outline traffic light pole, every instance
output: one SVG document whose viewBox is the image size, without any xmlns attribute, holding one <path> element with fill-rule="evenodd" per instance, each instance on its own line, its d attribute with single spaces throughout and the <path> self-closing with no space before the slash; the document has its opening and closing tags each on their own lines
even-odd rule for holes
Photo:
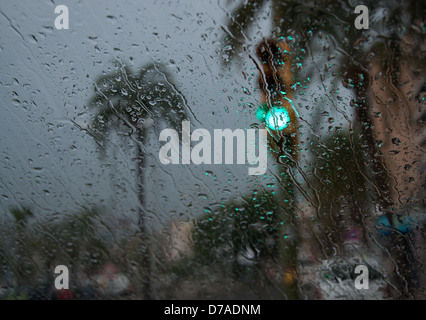
<svg viewBox="0 0 426 320">
<path fill-rule="evenodd" d="M 276 156 L 276 160 L 281 169 L 279 173 L 282 199 L 280 207 L 281 224 L 279 250 L 279 257 L 282 279 L 283 290 L 286 298 L 297 299 L 297 270 L 296 266 L 297 252 L 297 233 L 294 226 L 297 225 L 295 205 L 294 183 L 290 174 L 299 157 L 297 148 L 298 144 L 298 114 L 292 103 L 293 97 L 291 63 L 291 53 L 290 44 L 273 40 L 263 40 L 256 49 L 257 61 L 252 58 L 256 64 L 260 74 L 259 85 L 261 92 L 261 105 L 257 112 L 258 119 L 263 121 L 268 131 L 268 144 L 270 149 Z"/>
</svg>

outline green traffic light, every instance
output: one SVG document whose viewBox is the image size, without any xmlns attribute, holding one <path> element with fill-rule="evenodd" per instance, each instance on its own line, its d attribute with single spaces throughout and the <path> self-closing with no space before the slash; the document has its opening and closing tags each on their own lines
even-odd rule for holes
<svg viewBox="0 0 426 320">
<path fill-rule="evenodd" d="M 265 104 L 260 105 L 256 112 L 256 116 L 260 121 L 265 122 L 266 126 L 273 130 L 278 131 L 282 130 L 288 127 L 292 120 L 288 109 L 280 105 L 273 105 L 272 107 L 268 107 L 268 104 L 264 103 Z M 294 107 L 292 99 L 285 97 L 284 98 L 292 109 L 297 117 L 300 117 L 297 111 Z"/>
<path fill-rule="evenodd" d="M 273 108 L 268 111 L 265 116 L 264 120 L 266 124 L 270 129 L 278 131 L 285 129 L 290 123 L 291 119 L 289 114 L 287 110 L 282 108 L 273 107 Z"/>
</svg>

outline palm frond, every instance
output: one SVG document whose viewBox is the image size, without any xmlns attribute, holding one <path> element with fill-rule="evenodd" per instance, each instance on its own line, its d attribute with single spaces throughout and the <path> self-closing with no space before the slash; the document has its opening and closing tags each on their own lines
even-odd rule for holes
<svg viewBox="0 0 426 320">
<path fill-rule="evenodd" d="M 31 210 L 27 208 L 23 207 L 16 207 L 9 210 L 10 214 L 11 213 L 15 220 L 15 222 L 20 224 L 25 223 L 29 220 L 28 219 L 34 216 Z"/>
<path fill-rule="evenodd" d="M 248 35 L 248 31 L 250 27 L 254 22 L 257 13 L 259 13 L 266 1 L 264 0 L 248 0 L 239 5 L 230 15 L 230 19 L 228 24 L 223 28 L 226 35 L 224 41 L 228 48 L 230 60 L 225 60 L 225 62 L 229 62 L 235 55 L 249 38 Z"/>
</svg>

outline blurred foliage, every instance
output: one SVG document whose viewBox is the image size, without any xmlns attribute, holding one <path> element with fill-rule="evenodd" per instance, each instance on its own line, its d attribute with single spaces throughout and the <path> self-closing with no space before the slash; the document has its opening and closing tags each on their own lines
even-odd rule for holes
<svg viewBox="0 0 426 320">
<path fill-rule="evenodd" d="M 9 216 L 0 223 L 0 299 L 48 299 L 57 298 L 53 285 L 55 276 L 54 272 L 56 265 L 63 265 L 67 266 L 72 277 L 70 284 L 70 293 L 73 298 L 90 298 L 115 297 L 113 286 L 108 293 L 104 287 L 108 281 L 114 281 L 115 274 L 121 273 L 138 283 L 145 276 L 141 274 L 140 262 L 142 258 L 143 239 L 139 231 L 128 230 L 123 236 L 118 233 L 117 222 L 112 225 L 99 215 L 100 210 L 96 208 L 84 209 L 72 214 L 56 214 L 50 217 L 35 215 L 31 210 L 24 208 L 12 208 Z M 132 288 L 132 292 L 139 292 L 137 288 Z"/>
<path fill-rule="evenodd" d="M 123 124 L 137 134 L 134 140 L 143 144 L 145 130 L 154 126 L 160 126 L 166 124 L 176 128 L 186 118 L 186 114 L 183 97 L 174 84 L 171 74 L 160 64 L 151 64 L 143 66 L 137 75 L 127 64 L 117 61 L 112 66 L 110 72 L 98 77 L 95 82 L 95 94 L 89 102 L 90 106 L 97 109 L 98 111 L 92 123 L 95 137 L 101 142 L 105 142 L 109 131 L 113 128 Z M 118 118 L 122 122 L 116 122 Z"/>
<path fill-rule="evenodd" d="M 15 207 L 17 208 L 12 208 L 10 211 L 11 214 L 14 218 L 17 224 L 25 224 L 28 220 L 29 219 L 33 217 L 33 213 L 27 208 L 23 207 L 19 208 Z"/>
<path fill-rule="evenodd" d="M 14 208 L 10 210 L 13 218 L 1 225 L 1 257 L 4 268 L 0 270 L 2 277 L 6 277 L 14 282 L 19 282 L 25 284 L 31 284 L 38 277 L 44 277 L 43 273 L 50 274 L 56 265 L 63 264 L 77 268 L 93 268 L 99 265 L 106 258 L 106 241 L 97 235 L 95 221 L 99 222 L 99 217 L 96 210 L 84 210 L 76 214 L 46 221 L 46 218 L 38 218 L 27 208 Z"/>
<path fill-rule="evenodd" d="M 338 132 L 331 135 L 327 135 L 322 139 L 311 149 L 314 159 L 312 165 L 316 179 L 315 188 L 319 196 L 322 210 L 328 210 L 330 205 L 342 198 L 350 198 L 354 201 L 357 199 L 363 199 L 366 192 L 366 185 L 368 174 L 365 164 L 365 156 L 366 152 L 359 134 L 355 133 L 351 135 L 342 132 Z"/>
<path fill-rule="evenodd" d="M 366 150 L 362 137 L 357 132 L 351 133 L 339 131 L 321 138 L 312 149 L 314 160 L 312 164 L 314 177 L 312 184 L 317 196 L 317 215 L 315 219 L 316 228 L 322 231 L 322 236 L 324 249 L 330 254 L 344 241 L 343 237 L 347 229 L 357 226 L 364 230 L 366 213 L 371 209 L 371 200 L 367 194 L 367 181 L 371 178 L 365 164 Z"/>
<path fill-rule="evenodd" d="M 278 289 L 273 295 L 277 298 L 295 299 L 298 297 L 297 290 L 296 274 L 297 246 L 298 238 L 295 232 L 295 226 L 298 222 L 293 210 L 289 201 L 282 201 L 272 192 L 264 191 L 260 192 L 256 191 L 249 196 L 244 197 L 241 201 L 232 201 L 211 213 L 206 214 L 196 222 L 192 237 L 193 243 L 194 260 L 200 264 L 210 266 L 221 265 L 225 271 L 230 270 L 230 276 L 244 282 L 247 277 L 252 279 L 251 287 L 256 289 L 268 287 Z M 260 278 L 265 279 L 259 283 Z"/>
<path fill-rule="evenodd" d="M 363 1 L 362 5 L 367 6 L 369 10 L 370 24 L 374 21 L 374 28 L 371 27 L 367 30 L 357 30 L 354 26 L 355 18 L 359 15 L 354 12 L 356 6 L 362 4 L 343 0 L 337 1 L 333 0 L 292 0 L 288 1 L 276 0 L 250 0 L 242 1 L 232 12 L 228 23 L 225 29 L 225 41 L 230 57 L 229 62 L 240 50 L 241 46 L 249 44 L 250 40 L 249 31 L 267 5 L 270 9 L 271 13 L 270 17 L 272 29 L 272 38 L 277 39 L 284 39 L 298 45 L 294 46 L 295 56 L 299 61 L 305 57 L 305 49 L 313 50 L 316 44 L 311 42 L 316 34 L 330 36 L 339 48 L 338 49 L 346 58 L 346 63 L 341 63 L 342 69 L 356 65 L 360 58 L 365 56 L 372 44 L 385 43 L 391 39 L 397 39 L 417 20 L 423 19 L 426 13 L 426 7 L 423 1 L 409 0 L 405 1 L 387 0 L 371 0 Z"/>
<path fill-rule="evenodd" d="M 283 214 L 283 209 L 276 196 L 269 192 L 254 192 L 250 197 L 245 197 L 240 201 L 233 201 L 225 205 L 212 213 L 208 213 L 202 218 L 197 221 L 193 236 L 194 250 L 197 259 L 204 263 L 236 261 L 237 255 L 247 253 L 248 250 L 254 262 L 260 257 L 272 257 L 278 253 L 280 243 L 279 241 L 283 234 L 284 224 L 290 223 L 291 216 L 285 217 Z"/>
</svg>

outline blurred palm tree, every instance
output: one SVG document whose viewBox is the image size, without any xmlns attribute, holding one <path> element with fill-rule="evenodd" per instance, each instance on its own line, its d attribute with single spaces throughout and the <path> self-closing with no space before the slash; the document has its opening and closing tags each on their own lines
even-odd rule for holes
<svg viewBox="0 0 426 320">
<path fill-rule="evenodd" d="M 139 226 L 143 240 L 142 257 L 142 265 L 144 269 L 143 281 L 145 298 L 152 298 L 150 279 L 151 262 L 149 250 L 148 231 L 144 209 L 144 198 L 145 194 L 144 179 L 144 174 L 146 158 L 148 152 L 145 147 L 146 137 L 149 130 L 157 130 L 166 125 L 177 128 L 186 117 L 183 96 L 172 82 L 172 78 L 164 66 L 152 63 L 142 67 L 139 73 L 135 73 L 125 64 L 119 62 L 114 64 L 112 71 L 99 77 L 95 84 L 95 94 L 89 104 L 98 110 L 93 122 L 94 135 L 98 142 L 104 147 L 107 141 L 108 135 L 112 128 L 119 129 L 125 127 L 130 137 L 137 147 L 137 169 L 139 208 Z"/>
</svg>

